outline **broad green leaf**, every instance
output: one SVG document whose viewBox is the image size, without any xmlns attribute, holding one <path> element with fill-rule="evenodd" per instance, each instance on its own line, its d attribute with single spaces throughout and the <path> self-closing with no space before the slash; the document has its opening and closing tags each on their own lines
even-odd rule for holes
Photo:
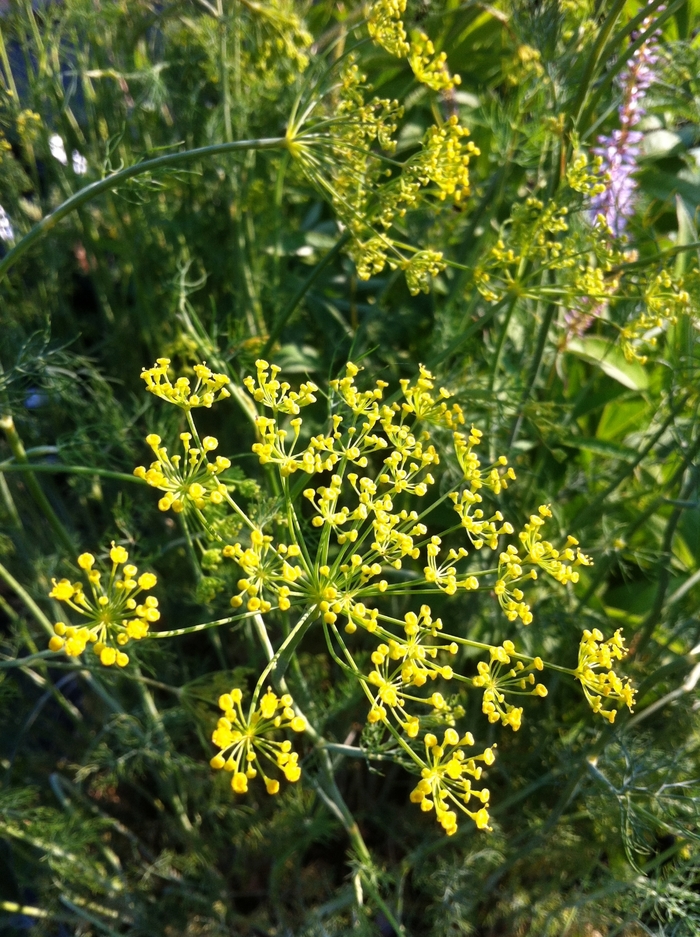
<svg viewBox="0 0 700 937">
<path fill-rule="evenodd" d="M 646 401 L 642 398 L 637 397 L 623 401 L 615 401 L 605 406 L 596 430 L 596 439 L 612 442 L 622 440 L 630 433 L 639 430 L 647 424 L 649 419 L 649 409 Z"/>
<path fill-rule="evenodd" d="M 595 336 L 584 336 L 586 337 L 571 340 L 566 347 L 566 351 L 584 360 L 597 365 L 610 377 L 629 389 L 639 391 L 646 390 L 649 385 L 648 375 L 642 366 L 637 362 L 628 362 L 620 348 L 608 340 Z"/>
<path fill-rule="evenodd" d="M 698 238 L 696 226 L 694 220 L 680 195 L 676 195 L 676 209 L 678 224 L 677 246 L 682 246 L 697 242 Z M 687 268 L 692 251 L 683 251 L 677 255 L 675 266 L 675 271 L 677 276 L 682 276 Z M 696 252 L 700 260 L 700 252 Z"/>
</svg>

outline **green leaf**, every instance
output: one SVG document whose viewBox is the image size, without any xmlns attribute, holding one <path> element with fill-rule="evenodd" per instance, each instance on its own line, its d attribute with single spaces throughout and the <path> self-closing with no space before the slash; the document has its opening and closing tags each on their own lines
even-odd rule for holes
<svg viewBox="0 0 700 937">
<path fill-rule="evenodd" d="M 637 451 L 629 447 L 594 438 L 586 437 L 577 438 L 572 436 L 559 438 L 559 443 L 564 446 L 592 452 L 596 454 L 623 460 L 626 461 L 634 461 L 638 454 Z"/>
<path fill-rule="evenodd" d="M 639 391 L 646 390 L 649 385 L 648 374 L 638 362 L 628 362 L 620 348 L 612 342 L 597 336 L 588 336 L 570 340 L 565 350 L 585 361 L 599 366 L 604 373 L 624 386 L 632 390 Z"/>
<path fill-rule="evenodd" d="M 697 231 L 694 221 L 685 203 L 680 195 L 676 195 L 676 209 L 678 224 L 677 246 L 683 246 L 697 242 L 698 238 Z M 691 251 L 682 251 L 677 256 L 675 266 L 676 275 L 680 277 L 685 273 L 690 256 Z M 700 251 L 696 253 L 700 260 Z"/>
</svg>

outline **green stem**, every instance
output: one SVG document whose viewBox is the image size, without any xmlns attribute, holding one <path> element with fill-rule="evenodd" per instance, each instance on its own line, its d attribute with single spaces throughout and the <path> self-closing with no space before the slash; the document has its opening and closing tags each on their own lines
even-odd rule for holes
<svg viewBox="0 0 700 937">
<path fill-rule="evenodd" d="M 658 584 L 654 603 L 639 631 L 639 637 L 631 654 L 638 655 L 644 650 L 652 635 L 654 628 L 660 619 L 671 576 L 671 564 L 673 539 L 684 508 L 680 503 L 674 509 L 667 523 L 659 558 L 659 567 Z M 680 494 L 680 500 L 683 501 L 695 488 L 697 484 L 696 473 L 691 471 L 689 477 Z"/>
<path fill-rule="evenodd" d="M 18 667 L 23 667 L 50 657 L 55 656 L 55 652 L 50 650 L 44 650 L 23 658 L 16 658 L 8 660 L 4 660 L 0 661 L 0 669 L 10 669 Z"/>
<path fill-rule="evenodd" d="M 578 125 L 589 88 L 591 84 L 596 67 L 600 59 L 601 53 L 616 22 L 626 4 L 627 0 L 615 0 L 605 21 L 600 28 L 594 45 L 587 62 L 585 71 L 580 83 L 578 92 L 572 104 L 570 112 L 572 116 L 574 126 Z"/>
<path fill-rule="evenodd" d="M 285 137 L 277 137 L 221 143 L 165 155 L 139 163 L 114 173 L 107 177 L 81 189 L 38 222 L 0 262 L 0 281 L 23 255 L 39 240 L 56 226 L 66 216 L 103 193 L 114 189 L 131 178 L 153 171 L 178 165 L 192 160 L 231 152 L 283 148 L 287 146 Z"/>
<path fill-rule="evenodd" d="M 153 639 L 158 639 L 176 637 L 183 635 L 195 633 L 246 619 L 256 613 L 246 613 L 239 615 L 221 619 L 174 630 L 149 633 L 148 638 Z"/>
<path fill-rule="evenodd" d="M 537 380 L 539 373 L 549 333 L 557 308 L 556 303 L 550 303 L 546 310 L 538 333 L 537 342 L 526 386 L 520 402 L 516 419 L 513 426 L 507 448 L 509 453 L 517 439 L 523 419 L 524 409 Z"/>
<path fill-rule="evenodd" d="M 644 45 L 663 23 L 687 2 L 687 0 L 676 0 L 666 7 L 654 20 L 649 27 L 635 41 L 625 48 L 624 53 L 607 73 L 597 86 L 596 90 L 584 112 L 577 114 L 576 123 L 577 129 L 585 127 L 593 113 L 597 104 L 615 78 L 624 68 L 637 50 Z"/>
<path fill-rule="evenodd" d="M 18 596 L 23 602 L 38 622 L 50 636 L 54 636 L 54 630 L 52 624 L 44 613 L 32 598 L 20 584 L 4 566 L 0 562 L 0 577 Z"/>
<path fill-rule="evenodd" d="M 27 461 L 25 465 L 8 461 L 0 463 L 0 473 L 15 472 L 22 472 L 29 473 L 40 472 L 77 474 L 91 476 L 98 476 L 142 485 L 147 484 L 143 479 L 130 474 L 84 466 L 56 464 L 38 464 Z"/>
<path fill-rule="evenodd" d="M 304 613 L 289 633 L 279 648 L 274 654 L 258 679 L 252 698 L 250 712 L 254 711 L 261 691 L 269 675 L 275 670 L 275 679 L 279 681 L 286 670 L 289 656 L 294 650 L 312 622 L 317 609 L 317 605 L 311 605 Z"/>
<path fill-rule="evenodd" d="M 660 427 L 648 443 L 640 452 L 637 458 L 623 469 L 598 496 L 579 510 L 570 523 L 570 529 L 580 529 L 593 521 L 598 510 L 612 492 L 631 474 L 650 452 L 686 403 L 688 397 L 684 397 L 671 411 Z"/>
<path fill-rule="evenodd" d="M 72 539 L 59 519 L 44 492 L 30 469 L 27 469 L 25 482 L 35 501 L 46 517 L 55 534 L 69 553 L 73 553 L 75 548 Z M 9 413 L 0 417 L 0 427 L 4 432 L 11 450 L 17 462 L 29 466 L 29 462 L 21 439 L 16 429 L 13 419 Z"/>
</svg>

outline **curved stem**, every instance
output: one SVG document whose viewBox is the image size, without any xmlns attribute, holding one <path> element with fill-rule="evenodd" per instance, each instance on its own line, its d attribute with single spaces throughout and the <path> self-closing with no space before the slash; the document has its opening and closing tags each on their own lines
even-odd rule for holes
<svg viewBox="0 0 700 937">
<path fill-rule="evenodd" d="M 150 639 L 156 639 L 169 638 L 194 633 L 232 623 L 232 622 L 241 621 L 252 616 L 254 613 L 247 613 L 230 617 L 173 630 L 149 633 L 147 637 Z"/>
<path fill-rule="evenodd" d="M 112 174 L 79 190 L 36 224 L 0 262 L 0 281 L 23 255 L 39 240 L 56 226 L 63 218 L 92 200 L 104 192 L 114 189 L 131 178 L 153 171 L 178 165 L 199 158 L 234 152 L 246 151 L 256 149 L 273 149 L 287 147 L 287 140 L 283 137 L 274 137 L 221 143 L 165 155 L 141 162 Z"/>
</svg>

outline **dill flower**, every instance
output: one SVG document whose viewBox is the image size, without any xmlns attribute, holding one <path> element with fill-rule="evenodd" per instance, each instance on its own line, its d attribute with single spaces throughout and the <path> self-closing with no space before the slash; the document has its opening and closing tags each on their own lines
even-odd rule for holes
<svg viewBox="0 0 700 937">
<path fill-rule="evenodd" d="M 149 434 L 145 439 L 157 457 L 147 470 L 144 466 L 137 466 L 132 473 L 164 493 L 157 505 L 161 511 L 173 510 L 176 514 L 188 510 L 200 513 L 207 503 L 220 505 L 228 496 L 228 488 L 218 477 L 232 465 L 228 458 L 218 455 L 214 461 L 209 461 L 209 454 L 218 449 L 218 439 L 206 435 L 196 446 L 192 446 L 193 435 L 188 432 L 182 432 L 180 438 L 184 452 L 184 461 L 179 454 L 169 456 L 167 448 L 161 445 L 161 438 L 156 434 Z"/>
<path fill-rule="evenodd" d="M 387 638 L 387 643 L 380 643 L 370 658 L 375 667 L 366 678 L 365 690 L 371 698 L 371 707 L 367 718 L 370 723 L 385 722 L 390 714 L 401 729 L 411 738 L 416 738 L 420 728 L 420 717 L 406 710 L 407 703 L 416 703 L 429 706 L 434 710 L 445 715 L 448 708 L 441 693 L 435 691 L 426 697 L 415 696 L 411 688 L 421 689 L 428 681 L 435 681 L 438 677 L 449 682 L 455 674 L 451 665 L 438 663 L 436 659 L 442 650 L 452 656 L 457 655 L 458 645 L 454 642 L 435 644 L 431 642 L 442 628 L 441 619 L 433 620 L 430 606 L 422 605 L 419 616 L 412 612 L 406 613 L 404 621 L 405 639 L 397 639 L 382 628 L 380 633 Z M 367 684 L 374 688 L 374 693 L 368 688 Z"/>
<path fill-rule="evenodd" d="M 262 617 L 277 610 L 289 614 L 288 631 L 277 653 L 291 654 L 308 629 L 320 624 L 331 657 L 359 683 L 368 703 L 367 722 L 399 746 L 402 759 L 420 767 L 421 778 L 410 799 L 433 811 L 448 835 L 455 832 L 460 810 L 471 817 L 479 828 L 488 829 L 488 791 L 473 791 L 471 783 L 494 758 L 492 749 L 471 758 L 463 748 L 474 743 L 470 732 L 460 738 L 454 726 L 465 713 L 457 695 L 443 696 L 443 682 L 482 690 L 482 710 L 488 720 L 519 730 L 524 709 L 511 701 L 517 696 L 547 696 L 535 674 L 550 664 L 517 653 L 511 640 L 496 648 L 447 631 L 427 603 L 399 618 L 392 617 L 393 601 L 383 605 L 382 598 L 481 590 L 494 593 L 508 620 L 529 624 L 534 617 L 519 585 L 543 572 L 563 585 L 578 581 L 578 567 L 591 562 L 571 536 L 559 549 L 543 538 L 543 527 L 552 510 L 543 504 L 519 532 L 519 546 L 510 543 L 498 552 L 502 537 L 516 533 L 501 512 L 483 509 L 486 493 L 497 496 L 516 478 L 504 455 L 484 466 L 478 453 L 483 433 L 473 425 L 466 431 L 464 411 L 424 365 L 413 380 L 401 379 L 399 399 L 385 398 L 387 383 L 379 379 L 365 389 L 356 383 L 361 368 L 349 361 L 342 376 L 329 382 L 329 420 L 326 429 L 309 438 L 302 433 L 302 409 L 316 400 L 317 385 L 305 382 L 296 390 L 280 379 L 280 368 L 260 358 L 243 384 L 260 411 L 255 420 L 258 437 L 252 448 L 262 465 L 275 466 L 286 521 L 269 534 L 267 522 L 254 522 L 239 508 L 206 455 L 217 447 L 212 436 L 200 441 L 190 412 L 186 415 L 192 432 L 183 435 L 189 474 L 154 435 L 147 440 L 158 458 L 149 471 L 140 466 L 136 473 L 166 493 L 163 509 L 193 510 L 193 515 L 209 531 L 202 509 L 210 502 L 225 504 L 245 522 L 239 541 L 223 543 L 217 554 L 242 570 L 231 605 Z M 259 678 L 248 715 L 244 717 L 239 689 L 220 697 L 224 712 L 212 739 L 220 749 L 211 766 L 231 771 L 233 791 L 244 793 L 251 779 L 262 773 L 269 793 L 277 793 L 280 781 L 266 773 L 272 763 L 292 782 L 300 771 L 289 740 L 277 741 L 276 729 L 304 730 L 303 718 L 295 717 L 290 697 L 263 691 L 269 668 Z M 594 662 L 589 654 L 576 673 L 589 697 L 602 678 L 608 694 L 632 692 L 599 673 L 602 650 Z M 369 673 L 359 666 L 346 638 L 362 629 L 375 639 Z M 474 676 L 458 672 L 459 646 L 489 651 L 490 661 L 481 661 Z M 449 497 L 460 521 L 437 534 L 430 529 L 432 512 Z M 482 550 L 496 551 L 498 566 L 476 560 Z M 441 746 L 429 730 L 438 725 L 447 729 Z M 409 566 L 410 582 L 394 574 Z M 482 801 L 481 808 L 469 810 L 471 797 Z M 441 475 L 444 460 L 452 461 L 451 471 Z"/>
<path fill-rule="evenodd" d="M 407 35 L 401 18 L 406 9 L 406 0 L 377 0 L 371 7 L 368 19 L 368 30 L 371 38 L 388 52 L 398 58 L 405 58 L 409 53 L 411 48 L 407 40 Z"/>
<path fill-rule="evenodd" d="M 602 634 L 597 628 L 592 631 L 585 630 L 580 644 L 578 664 L 573 676 L 580 681 L 587 700 L 593 711 L 613 723 L 616 716 L 616 710 L 603 708 L 605 700 L 618 700 L 625 704 L 631 711 L 634 704 L 635 691 L 628 678 L 620 678 L 613 669 L 614 662 L 624 659 L 628 653 L 620 628 L 605 642 Z"/>
<path fill-rule="evenodd" d="M 478 674 L 472 681 L 474 687 L 484 687 L 482 711 L 491 723 L 501 722 L 516 731 L 521 727 L 523 708 L 507 702 L 505 694 L 545 697 L 548 689 L 542 684 L 536 682 L 534 671 L 541 671 L 544 667 L 543 661 L 537 656 L 527 667 L 522 660 L 517 660 L 512 668 L 506 669 L 511 663 L 511 657 L 515 652 L 514 644 L 506 639 L 501 646 L 490 648 L 490 662 L 480 661 L 477 666 Z"/>
<path fill-rule="evenodd" d="M 273 538 L 255 527 L 250 533 L 250 545 L 245 549 L 240 543 L 226 545 L 222 552 L 224 557 L 234 559 L 245 573 L 245 578 L 239 579 L 237 585 L 240 592 L 231 598 L 231 606 L 238 608 L 246 601 L 248 611 L 267 613 L 272 607 L 272 603 L 264 596 L 271 593 L 277 607 L 284 611 L 289 609 L 293 601 L 298 602 L 300 598 L 310 597 L 307 584 L 299 580 L 306 573 L 302 567 L 293 563 L 302 554 L 299 545 L 273 544 Z"/>
<path fill-rule="evenodd" d="M 266 774 L 265 765 L 271 765 L 282 773 L 288 782 L 293 783 L 299 780 L 301 773 L 297 753 L 293 752 L 290 740 L 278 741 L 271 737 L 279 730 L 290 729 L 297 734 L 306 730 L 305 718 L 294 713 L 292 697 L 287 693 L 279 699 L 270 688 L 262 697 L 259 706 L 246 717 L 241 706 L 242 690 L 235 688 L 219 697 L 219 706 L 225 715 L 219 719 L 211 740 L 220 750 L 209 762 L 215 770 L 223 769 L 232 774 L 231 787 L 238 795 L 248 791 L 248 781 L 257 777 L 258 773 L 263 777 L 268 794 L 275 795 L 280 789 L 279 780 Z"/>
<path fill-rule="evenodd" d="M 150 594 L 138 602 L 136 598 L 140 593 L 149 591 L 158 583 L 154 573 L 146 572 L 137 577 L 138 569 L 128 562 L 128 552 L 113 542 L 109 554 L 112 564 L 108 574 L 97 568 L 94 554 L 82 553 L 77 560 L 88 582 L 88 593 L 80 581 L 72 582 L 65 578 L 59 581 L 54 580 L 49 596 L 65 604 L 84 620 L 82 624 L 74 625 L 59 621 L 54 626 L 55 633 L 48 644 L 52 651 L 64 651 L 69 656 L 81 656 L 89 643 L 103 665 L 125 667 L 129 661 L 128 655 L 121 650 L 131 640 L 140 640 L 147 636 L 150 624 L 159 620 L 158 599 Z"/>
<path fill-rule="evenodd" d="M 443 92 L 452 90 L 462 82 L 459 75 L 451 75 L 446 63 L 446 53 L 442 52 L 436 54 L 434 44 L 424 32 L 413 33 L 409 44 L 402 17 L 406 10 L 406 0 L 375 0 L 370 9 L 368 19 L 368 32 L 373 41 L 397 58 L 407 58 L 410 66 L 417 80 L 434 91 Z"/>
<path fill-rule="evenodd" d="M 229 397 L 230 393 L 225 386 L 230 381 L 226 375 L 213 373 L 203 362 L 194 366 L 196 381 L 193 389 L 189 378 L 179 377 L 173 386 L 167 375 L 171 359 L 159 358 L 153 368 L 142 370 L 141 377 L 146 383 L 146 389 L 155 395 L 188 411 L 194 408 L 203 406 L 209 408 L 217 401 Z"/>
<path fill-rule="evenodd" d="M 430 732 L 424 737 L 425 758 L 416 755 L 416 762 L 421 765 L 421 779 L 410 795 L 411 802 L 419 804 L 424 813 L 435 810 L 436 819 L 448 835 L 453 835 L 458 829 L 458 814 L 454 807 L 471 818 L 479 829 L 489 829 L 488 805 L 490 794 L 489 789 L 474 790 L 470 779 L 480 780 L 483 768 L 476 762 L 481 762 L 490 767 L 494 762 L 495 758 L 492 746 L 479 755 L 469 757 L 463 747 L 475 745 L 473 735 L 468 732 L 461 738 L 455 729 L 449 728 L 445 731 L 442 744 L 438 744 L 438 738 Z M 482 806 L 473 812 L 466 806 L 472 798 L 481 801 Z"/>
<path fill-rule="evenodd" d="M 408 55 L 409 63 L 417 80 L 435 91 L 445 91 L 452 90 L 461 83 L 460 75 L 451 75 L 446 63 L 446 53 L 442 52 L 436 55 L 434 45 L 425 33 L 416 33 L 412 38 Z"/>
</svg>

